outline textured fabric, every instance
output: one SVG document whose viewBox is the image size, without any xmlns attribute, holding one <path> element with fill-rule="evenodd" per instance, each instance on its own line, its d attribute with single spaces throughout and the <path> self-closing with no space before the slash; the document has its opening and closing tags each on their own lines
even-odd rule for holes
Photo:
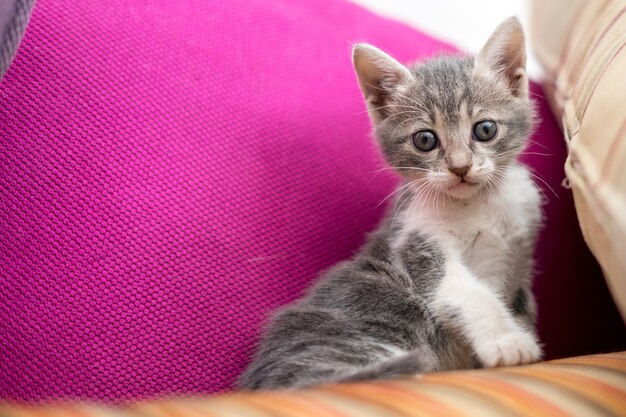
<svg viewBox="0 0 626 417">
<path fill-rule="evenodd" d="M 0 79 L 1 81 L 13 59 L 29 20 L 34 2 L 34 0 L 4 0 L 0 2 Z"/>
<path fill-rule="evenodd" d="M 390 171 L 376 172 L 383 166 L 368 133 L 370 126 L 350 62 L 350 43 L 359 40 L 372 42 L 404 61 L 451 49 L 424 35 L 340 1 L 233 1 L 39 0 L 17 56 L 0 86 L 0 398 L 24 401 L 60 398 L 114 400 L 161 395 L 208 393 L 228 390 L 249 359 L 261 325 L 268 312 L 302 294 L 321 270 L 353 254 L 382 215 L 380 203 L 396 182 Z M 537 252 L 540 334 L 550 357 L 611 350 L 626 345 L 617 315 L 580 236 L 569 191 L 560 188 L 565 150 L 558 128 L 536 87 L 542 123 L 525 159 L 548 185 L 537 180 L 549 200 L 545 208 L 547 220 Z"/>
<path fill-rule="evenodd" d="M 567 175 L 574 193 L 578 215 L 586 240 L 603 268 L 614 297 L 621 307 L 622 316 L 626 318 L 626 107 L 624 99 L 626 88 L 626 0 L 571 3 L 573 2 L 563 0 L 554 2 L 535 1 L 534 36 L 539 58 L 548 70 L 548 90 L 554 109 L 562 119 L 569 150 L 566 166 Z M 561 19 L 562 9 L 567 9 L 568 18 Z M 553 38 L 553 43 L 543 44 L 544 38 Z"/>
<path fill-rule="evenodd" d="M 85 405 L 26 408 L 0 406 L 0 414 L 7 417 L 99 417 L 104 415 L 134 417 L 201 417 L 267 417 L 272 416 L 291 417 L 379 417 L 388 416 L 453 417 L 457 416 L 500 417 L 504 416 L 565 417 L 626 416 L 626 353 L 579 357 L 527 366 L 478 371 L 453 372 L 383 381 L 332 385 L 292 392 L 263 392 L 248 394 L 227 395 L 211 399 L 187 399 L 135 404 L 117 408 L 101 408 Z"/>
</svg>

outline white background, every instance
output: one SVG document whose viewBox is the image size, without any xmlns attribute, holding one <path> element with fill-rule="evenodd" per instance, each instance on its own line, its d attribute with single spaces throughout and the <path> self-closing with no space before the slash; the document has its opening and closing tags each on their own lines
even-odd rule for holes
<svg viewBox="0 0 626 417">
<path fill-rule="evenodd" d="M 528 37 L 528 25 L 529 9 L 527 0 L 379 0 L 350 0 L 380 15 L 398 20 L 434 37 L 448 42 L 469 53 L 476 53 L 481 48 L 497 25 L 507 17 L 514 15 L 519 17 L 526 32 L 528 56 L 527 70 L 531 78 L 537 80 L 541 75 L 541 69 L 530 49 Z"/>
</svg>

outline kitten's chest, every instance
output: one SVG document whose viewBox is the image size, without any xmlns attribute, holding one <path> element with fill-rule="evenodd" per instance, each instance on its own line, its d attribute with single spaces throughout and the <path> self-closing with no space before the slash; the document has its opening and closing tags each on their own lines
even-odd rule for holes
<svg viewBox="0 0 626 417">
<path fill-rule="evenodd" d="M 481 205 L 465 207 L 459 210 L 456 216 L 452 217 L 447 229 L 450 240 L 462 257 L 464 263 L 476 276 L 489 282 L 500 283 L 510 272 L 512 263 L 516 261 L 516 246 L 525 241 L 533 241 L 540 215 L 539 201 L 535 186 L 530 182 L 522 182 L 511 188 L 507 196 L 497 201 L 488 201 Z"/>
<path fill-rule="evenodd" d="M 503 219 L 493 219 L 479 218 L 470 224 L 466 223 L 457 228 L 453 228 L 449 230 L 450 235 L 462 258 L 464 264 L 477 276 L 489 280 L 493 277 L 500 277 L 506 273 L 509 257 L 515 237 L 520 233 L 521 227 L 517 227 Z"/>
<path fill-rule="evenodd" d="M 449 256 L 460 256 L 463 263 L 476 277 L 489 283 L 497 290 L 501 290 L 506 283 L 514 265 L 520 261 L 517 257 L 529 256 L 518 250 L 521 244 L 525 246 L 532 246 L 540 220 L 540 202 L 538 190 L 523 167 L 517 167 L 510 170 L 507 180 L 503 185 L 499 194 L 488 193 L 472 201 L 454 201 L 424 210 L 413 216 L 406 216 L 403 231 L 397 240 L 396 246 L 400 247 L 405 237 L 414 231 L 421 232 L 437 243 L 443 252 Z"/>
</svg>

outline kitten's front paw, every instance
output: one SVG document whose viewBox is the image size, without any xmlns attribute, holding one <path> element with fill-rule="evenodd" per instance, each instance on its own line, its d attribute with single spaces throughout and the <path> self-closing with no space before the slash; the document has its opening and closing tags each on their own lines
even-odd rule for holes
<svg viewBox="0 0 626 417">
<path fill-rule="evenodd" d="M 520 331 L 511 331 L 491 340 L 482 342 L 479 346 L 476 346 L 476 352 L 485 367 L 510 366 L 535 362 L 541 359 L 542 353 L 541 349 L 534 336 L 526 332 Z"/>
</svg>

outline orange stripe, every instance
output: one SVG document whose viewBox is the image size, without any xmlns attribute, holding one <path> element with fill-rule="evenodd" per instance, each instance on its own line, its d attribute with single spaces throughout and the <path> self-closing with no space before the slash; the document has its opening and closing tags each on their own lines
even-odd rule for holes
<svg viewBox="0 0 626 417">
<path fill-rule="evenodd" d="M 538 379 L 545 380 L 567 388 L 602 405 L 618 415 L 624 415 L 626 410 L 626 391 L 604 382 L 588 376 L 583 376 L 566 369 L 562 369 L 557 370 L 537 367 L 531 368 L 519 367 L 521 368 L 508 368 L 502 372 L 517 374 L 522 374 L 532 376 Z"/>
<path fill-rule="evenodd" d="M 359 412 L 363 409 L 367 410 L 367 416 L 377 415 L 376 410 L 381 407 L 374 407 L 371 403 L 358 400 L 346 396 L 333 390 L 324 390 L 322 385 L 317 387 L 306 389 L 301 395 L 311 401 L 314 402 L 321 400 L 325 401 L 328 407 L 334 407 L 335 412 L 343 412 L 345 417 L 360 416 Z M 398 415 L 394 413 L 393 415 Z"/>
<path fill-rule="evenodd" d="M 238 397 L 237 401 L 246 404 L 277 417 L 283 416 L 285 417 L 304 416 L 306 417 L 312 415 L 307 412 L 305 413 L 301 410 L 292 408 L 289 403 L 286 407 L 282 401 L 269 400 L 265 397 L 260 395 L 255 396 L 248 396 Z"/>
<path fill-rule="evenodd" d="M 486 372 L 470 374 L 456 374 L 452 377 L 441 375 L 430 375 L 423 380 L 437 382 L 444 385 L 451 385 L 460 387 L 471 391 L 475 391 L 499 403 L 503 404 L 508 408 L 517 412 L 522 415 L 557 417 L 571 417 L 568 413 L 541 397 L 519 386 L 497 378 L 497 374 L 490 378 Z"/>
<path fill-rule="evenodd" d="M 0 416 L 7 417 L 30 417 L 35 414 L 31 412 L 30 408 L 13 406 L 7 405 L 2 405 L 0 408 Z"/>
<path fill-rule="evenodd" d="M 330 417 L 346 417 L 346 414 L 343 413 L 329 405 L 324 403 L 321 398 L 317 398 L 313 399 L 307 396 L 299 394 L 292 394 L 286 398 L 291 400 L 292 396 L 296 398 L 299 403 L 304 404 L 309 407 L 313 410 L 317 412 L 323 412 L 322 415 Z"/>
<path fill-rule="evenodd" d="M 431 412 L 433 412 L 444 417 L 448 416 L 452 413 L 458 414 L 460 410 L 450 407 L 449 404 L 436 399 L 428 395 L 408 388 L 410 386 L 418 388 L 420 384 L 418 381 L 414 380 L 409 382 L 393 381 L 372 381 L 367 383 L 367 386 L 372 386 L 378 388 L 388 395 L 393 393 L 403 401 L 413 401 L 417 400 L 431 409 Z"/>
<path fill-rule="evenodd" d="M 338 385 L 330 387 L 325 391 L 329 392 L 338 393 L 351 397 L 354 397 L 374 403 L 399 412 L 408 416 L 423 416 L 430 417 L 434 416 L 447 417 L 461 412 L 424 394 L 406 390 L 398 386 L 391 388 L 380 382 L 369 382 L 365 383 Z M 419 404 L 418 408 L 415 404 Z"/>
<path fill-rule="evenodd" d="M 626 360 L 626 351 L 624 352 L 618 352 L 607 354 L 600 355 L 603 357 L 615 358 L 619 358 L 625 360 Z"/>
<path fill-rule="evenodd" d="M 430 384 L 429 382 L 421 383 L 425 376 L 416 383 L 412 384 L 407 384 L 400 381 L 387 381 L 379 382 L 395 392 L 401 390 L 405 392 L 412 397 L 419 396 L 421 405 L 424 398 L 421 396 L 426 395 L 425 399 L 438 403 L 447 409 L 443 409 L 443 415 L 448 416 L 469 415 L 474 416 L 473 411 L 465 409 L 452 399 L 458 396 L 463 396 L 467 402 L 472 404 L 473 410 L 477 409 L 481 409 L 482 413 L 497 414 L 502 415 L 503 412 L 508 412 L 509 410 L 484 398 L 485 397 L 477 393 L 456 387 L 445 387 L 449 389 L 442 389 L 441 384 Z M 443 396 L 443 399 L 435 395 L 423 391 L 424 388 L 429 388 L 441 396 Z M 402 401 L 412 401 L 409 398 Z M 451 377 L 456 377 L 456 373 L 455 376 L 449 375 Z"/>
<path fill-rule="evenodd" d="M 209 397 L 205 400 L 194 401 L 194 403 L 189 405 L 204 416 L 211 416 L 215 417 L 226 416 L 231 417 L 233 414 L 229 411 L 225 413 L 224 408 L 228 409 L 231 408 L 236 409 L 238 413 L 237 415 L 249 415 L 247 409 L 252 410 L 252 415 L 256 417 L 272 417 L 265 412 L 260 410 L 256 407 L 247 406 L 238 400 L 238 395 L 230 395 L 219 396 L 215 398 Z M 188 415 L 184 412 L 179 415 L 179 417 L 188 417 Z"/>
<path fill-rule="evenodd" d="M 626 357 L 622 356 L 597 356 L 593 357 L 581 357 L 571 358 L 564 360 L 553 361 L 554 363 L 563 364 L 571 364 L 575 365 L 582 364 L 586 365 L 613 369 L 622 372 L 626 372 Z"/>
<path fill-rule="evenodd" d="M 568 363 L 568 362 L 561 364 L 564 366 L 580 367 L 584 367 L 590 370 L 596 369 L 611 372 L 622 377 L 626 376 L 626 370 L 623 365 L 613 362 L 607 361 L 603 363 L 581 361 L 576 363 L 574 362 Z"/>
<path fill-rule="evenodd" d="M 152 417 L 163 417 L 161 416 L 170 417 L 177 417 L 177 415 L 172 413 L 164 403 L 148 402 L 143 402 L 132 406 L 132 409 L 139 414 L 148 415 Z"/>
<path fill-rule="evenodd" d="M 617 359 L 621 360 L 626 361 L 626 352 L 617 352 L 613 353 L 610 353 L 594 355 L 580 356 L 570 357 L 551 360 L 544 363 L 558 363 L 575 361 L 584 360 L 602 359 L 607 358 Z"/>
<path fill-rule="evenodd" d="M 210 410 L 216 417 L 225 416 L 243 416 L 266 417 L 274 417 L 276 414 L 267 411 L 253 404 L 249 404 L 245 402 L 246 395 L 232 395 L 228 394 L 217 398 L 199 402 L 194 406 L 200 410 Z M 184 413 L 181 417 L 187 417 Z M 145 415 L 141 417 L 153 417 Z"/>
<path fill-rule="evenodd" d="M 0 407 L 0 416 L 5 417 L 50 417 L 71 416 L 80 415 L 77 411 L 75 414 L 75 408 L 67 405 L 61 406 L 57 405 L 47 406 L 39 406 L 28 405 L 24 406 L 16 406 Z"/>
<path fill-rule="evenodd" d="M 324 404 L 320 401 L 313 401 L 304 399 L 294 392 L 289 394 L 262 393 L 238 397 L 237 400 L 249 403 L 273 414 L 277 416 L 284 416 L 289 417 L 300 416 L 305 417 L 314 416 L 316 417 L 322 414 L 332 417 L 346 417 L 346 415 Z"/>
<path fill-rule="evenodd" d="M 514 374 L 503 372 L 507 378 L 514 378 L 515 383 L 522 383 L 532 387 L 541 394 L 553 399 L 553 402 L 561 406 L 565 401 L 570 408 L 562 407 L 569 412 L 574 404 L 580 405 L 584 404 L 589 408 L 594 409 L 589 415 L 598 416 L 608 416 L 613 417 L 616 415 L 609 409 L 588 397 L 579 395 L 566 387 L 530 375 L 526 375 L 518 373 Z M 575 409 L 579 407 L 573 407 Z"/>
<path fill-rule="evenodd" d="M 191 417 L 195 416 L 204 417 L 218 417 L 209 411 L 204 409 L 197 406 L 195 401 L 189 401 L 187 402 L 182 402 L 163 404 L 162 403 L 163 407 L 167 407 L 169 412 L 175 417 L 185 416 L 186 417 Z"/>
<path fill-rule="evenodd" d="M 69 411 L 68 416 L 77 417 L 91 417 L 97 415 L 98 408 L 94 406 L 90 406 L 89 408 L 82 407 L 77 404 L 71 404 L 66 407 L 64 411 Z"/>
</svg>

